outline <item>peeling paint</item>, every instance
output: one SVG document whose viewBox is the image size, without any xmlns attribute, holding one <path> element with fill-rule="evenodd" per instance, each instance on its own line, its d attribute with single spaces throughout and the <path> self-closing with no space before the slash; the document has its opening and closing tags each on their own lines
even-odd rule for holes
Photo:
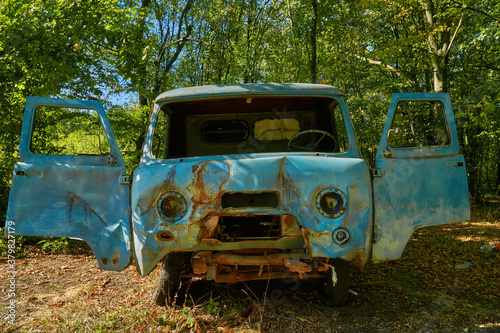
<svg viewBox="0 0 500 333">
<path fill-rule="evenodd" d="M 82 238 L 89 244 L 103 270 L 121 270 L 129 264 L 133 253 L 140 273 L 146 276 L 168 253 L 185 252 L 192 254 L 193 271 L 183 277 L 203 277 L 220 282 L 229 282 L 286 277 L 301 278 L 326 276 L 327 269 L 332 269 L 332 284 L 337 284 L 336 268 L 328 265 L 328 258 L 341 258 L 362 267 L 371 258 L 376 262 L 399 258 L 414 230 L 421 227 L 469 219 L 469 202 L 464 158 L 460 154 L 451 103 L 447 94 L 395 94 L 376 156 L 376 172 L 372 172 L 359 154 L 343 94 L 335 88 L 323 85 L 293 84 L 254 84 L 248 85 L 198 87 L 177 89 L 159 96 L 153 109 L 140 166 L 135 169 L 130 192 L 125 166 L 101 103 L 43 98 L 28 98 L 24 117 L 20 148 L 20 161 L 15 165 L 6 221 L 15 221 L 17 234 Z M 151 153 L 157 115 L 164 104 L 182 101 L 189 102 L 239 97 L 253 105 L 259 102 L 259 97 L 330 98 L 339 105 L 345 119 L 349 146 L 342 153 L 243 153 L 243 147 L 238 154 L 155 159 Z M 110 154 L 101 156 L 66 156 L 33 154 L 29 148 L 35 110 L 40 105 L 96 109 L 110 146 Z M 448 145 L 434 147 L 391 147 L 389 155 L 387 140 L 397 103 L 404 100 L 436 100 L 443 103 L 451 137 Z M 267 137 L 267 128 L 284 128 L 283 121 L 277 118 L 260 122 L 256 129 Z M 323 203 L 328 193 L 335 196 L 330 202 L 342 202 L 341 210 L 329 211 Z M 276 141 L 290 134 L 278 131 L 268 137 Z M 338 230 L 349 237 L 335 241 L 333 237 Z M 245 265 L 249 270 L 239 271 Z"/>
<path fill-rule="evenodd" d="M 373 261 L 378 262 L 400 258 L 406 245 L 414 230 L 420 227 L 462 221 L 470 219 L 470 213 L 466 171 L 464 158 L 459 152 L 457 132 L 450 100 L 448 94 L 394 94 L 388 115 L 388 119 L 392 119 L 399 101 L 434 100 L 443 103 L 451 137 L 451 144 L 443 146 L 412 148 L 392 148 L 390 157 L 384 156 L 383 151 L 387 145 L 388 133 L 391 129 L 389 120 L 386 124 L 376 157 L 376 168 L 381 170 L 384 176 L 373 178 L 374 200 L 374 234 L 376 241 L 373 245 L 372 252 Z M 457 166 L 450 169 L 450 165 Z"/>
<path fill-rule="evenodd" d="M 360 256 L 359 261 L 366 262 L 369 251 L 366 247 L 371 237 L 371 182 L 366 162 L 360 159 L 344 159 L 313 156 L 281 156 L 277 155 L 258 159 L 235 157 L 226 157 L 224 161 L 193 158 L 187 159 L 181 164 L 176 164 L 176 174 L 170 183 L 176 191 L 187 199 L 188 211 L 184 218 L 172 224 L 163 222 L 156 209 L 151 209 L 144 213 L 136 208 L 133 213 L 133 224 L 137 254 L 142 274 L 155 267 L 156 263 L 171 251 L 194 251 L 201 248 L 222 251 L 232 248 L 237 245 L 211 239 L 217 227 L 218 219 L 225 216 L 253 216 L 266 215 L 286 216 L 280 220 L 283 226 L 288 226 L 282 237 L 284 241 L 286 235 L 299 238 L 302 250 L 308 248 L 314 257 L 340 257 L 355 250 L 362 250 L 354 253 Z M 135 173 L 143 179 L 159 179 L 159 184 L 155 185 L 153 181 L 134 184 L 132 191 L 132 207 L 142 207 L 154 198 L 161 196 L 160 192 L 166 190 L 162 185 L 162 174 L 168 174 L 172 164 L 155 164 L 139 168 Z M 332 175 L 328 180 L 328 186 L 335 186 L 345 191 L 350 204 L 365 208 L 360 211 L 347 211 L 340 217 L 333 219 L 327 218 L 320 214 L 316 207 L 316 196 L 325 186 L 324 174 Z M 279 193 L 280 204 L 276 207 L 222 208 L 220 198 L 225 193 L 244 192 L 268 192 Z M 351 238 L 347 245 L 339 246 L 332 240 L 332 232 L 342 224 L 351 231 Z M 159 241 L 155 235 L 165 231 L 170 232 L 174 236 L 174 241 Z M 273 247 L 279 242 L 262 240 L 252 243 L 248 242 L 248 247 L 260 242 L 259 248 Z M 349 186 L 351 182 L 356 183 L 356 197 L 350 197 Z M 265 170 L 265 173 L 254 174 L 253 170 Z M 244 242 L 238 242 L 238 248 L 244 247 Z M 304 230 L 308 232 L 309 237 L 303 237 Z M 282 174 L 287 174 L 284 182 Z M 320 158 L 322 163 L 316 163 Z"/>
<path fill-rule="evenodd" d="M 122 270 L 131 262 L 131 254 L 127 244 L 130 242 L 129 186 L 121 184 L 121 179 L 125 174 L 125 165 L 115 140 L 102 105 L 97 102 L 80 101 L 33 97 L 29 97 L 25 109 L 21 136 L 20 151 L 21 161 L 15 164 L 7 214 L 7 220 L 16 222 L 16 231 L 19 235 L 38 236 L 73 237 L 83 239 L 92 249 L 101 268 L 108 270 Z M 92 155 L 88 156 L 50 155 L 35 154 L 30 151 L 31 134 L 36 108 L 41 105 L 70 108 L 85 108 L 95 110 L 99 116 L 111 149 L 110 153 L 114 157 L 112 165 L 108 164 L 108 156 Z M 23 170 L 29 177 L 16 175 Z"/>
</svg>

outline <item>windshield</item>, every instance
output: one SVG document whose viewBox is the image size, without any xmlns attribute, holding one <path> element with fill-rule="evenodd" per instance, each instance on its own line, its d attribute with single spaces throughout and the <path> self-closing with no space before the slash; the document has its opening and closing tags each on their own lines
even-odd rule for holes
<svg viewBox="0 0 500 333">
<path fill-rule="evenodd" d="M 160 159 L 199 156 L 283 152 L 304 152 L 343 153 L 348 149 L 349 145 L 345 121 L 338 101 L 332 98 L 278 97 L 261 97 L 257 98 L 239 98 L 215 100 L 171 103 L 162 106 L 157 117 L 153 140 L 152 151 L 154 157 Z"/>
</svg>

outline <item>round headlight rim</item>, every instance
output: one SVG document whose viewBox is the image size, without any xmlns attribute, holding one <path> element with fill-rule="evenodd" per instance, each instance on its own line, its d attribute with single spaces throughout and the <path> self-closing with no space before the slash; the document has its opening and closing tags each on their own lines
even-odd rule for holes
<svg viewBox="0 0 500 333">
<path fill-rule="evenodd" d="M 167 222 L 173 223 L 178 221 L 182 219 L 187 213 L 187 201 L 183 195 L 177 192 L 173 191 L 169 191 L 162 194 L 162 195 L 158 201 L 158 211 L 161 218 Z M 180 211 L 177 215 L 173 216 L 169 216 L 163 212 L 162 207 L 163 201 L 169 197 L 174 197 L 180 199 L 182 206 Z"/>
<path fill-rule="evenodd" d="M 319 192 L 316 198 L 316 207 L 319 213 L 325 217 L 332 219 L 338 218 L 344 214 L 346 210 L 346 196 L 342 191 L 335 187 L 328 187 Z M 340 205 L 339 210 L 335 213 L 332 214 L 327 212 L 322 208 L 321 203 L 322 198 L 329 193 L 334 193 L 340 198 L 340 202 L 336 205 Z"/>
</svg>

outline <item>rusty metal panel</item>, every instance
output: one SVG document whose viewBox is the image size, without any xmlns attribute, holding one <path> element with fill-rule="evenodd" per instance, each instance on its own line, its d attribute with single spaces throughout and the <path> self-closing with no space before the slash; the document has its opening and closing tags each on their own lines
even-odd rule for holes
<svg viewBox="0 0 500 333">
<path fill-rule="evenodd" d="M 412 93 L 414 94 L 394 94 L 387 120 L 377 153 L 376 168 L 379 170 L 373 179 L 374 201 L 374 240 L 372 256 L 375 262 L 396 259 L 400 257 L 411 235 L 416 228 L 466 220 L 470 219 L 470 214 L 467 179 L 464 158 L 459 153 L 457 132 L 450 100 L 448 94 Z M 407 147 L 392 149 L 387 155 L 388 141 L 388 136 L 397 105 L 401 101 L 437 101 L 443 104 L 444 108 L 447 128 L 451 136 L 451 141 L 447 145 L 427 147 Z"/>
<path fill-rule="evenodd" d="M 260 84 L 221 85 L 211 85 L 194 87 L 180 88 L 163 93 L 156 98 L 155 103 L 160 104 L 164 101 L 172 102 L 179 100 L 187 101 L 188 100 L 205 100 L 209 99 L 233 96 L 242 97 L 248 96 L 283 95 L 289 95 L 306 94 L 318 96 L 328 96 L 335 95 L 342 96 L 341 90 L 328 85 L 300 83 L 262 83 Z"/>
<path fill-rule="evenodd" d="M 148 274 L 168 252 L 201 250 L 200 245 L 205 244 L 203 250 L 226 250 L 234 248 L 232 243 L 214 242 L 212 248 L 200 237 L 212 217 L 231 215 L 290 215 L 296 218 L 299 225 L 304 228 L 312 257 L 343 257 L 350 260 L 356 258 L 362 262 L 366 261 L 371 243 L 371 183 L 367 162 L 358 158 L 341 158 L 299 154 L 269 154 L 260 158 L 243 156 L 200 158 L 187 158 L 179 163 L 159 163 L 141 166 L 134 171 L 131 200 L 135 253 L 141 274 Z M 279 192 L 280 204 L 276 207 L 221 208 L 221 196 L 229 192 Z M 317 196 L 324 188 L 336 187 L 345 194 L 347 202 L 345 213 L 337 218 L 328 218 L 319 213 L 317 206 Z M 187 211 L 181 219 L 170 222 L 161 217 L 158 207 L 163 194 L 169 192 L 179 193 L 186 201 Z M 286 245 L 286 236 L 278 240 L 241 242 L 237 245 L 257 248 L 274 248 L 281 242 Z M 352 237 L 347 243 L 340 245 L 333 241 L 332 234 L 339 226 L 348 229 Z M 299 243 L 288 243 L 292 249 L 299 245 L 306 251 L 306 243 L 298 237 Z M 165 231 L 171 236 L 167 240 L 162 240 L 157 237 Z"/>
<path fill-rule="evenodd" d="M 177 251 L 229 251 L 245 249 L 301 249 L 316 257 L 340 257 L 363 264 L 369 255 L 372 238 L 372 197 L 370 173 L 366 162 L 361 159 L 357 148 L 352 125 L 342 93 L 332 86 L 305 84 L 246 84 L 242 85 L 182 88 L 164 93 L 157 98 L 150 119 L 140 167 L 134 171 L 131 199 L 134 254 L 141 274 L 148 274 L 166 254 Z M 169 103 L 234 98 L 246 98 L 248 104 L 255 97 L 293 97 L 322 98 L 327 97 L 339 103 L 345 121 L 349 145 L 343 154 L 290 153 L 257 153 L 249 154 L 243 151 L 237 154 L 167 159 L 155 159 L 151 153 L 154 131 L 161 106 Z M 263 215 L 282 216 L 285 224 L 295 219 L 296 230 L 289 230 L 278 239 L 261 239 L 227 242 L 208 236 L 219 226 L 218 221 L 229 216 L 248 216 L 257 218 Z M 227 193 L 277 193 L 280 204 L 223 207 L 222 196 Z M 346 205 L 338 216 L 329 217 L 320 212 L 318 195 L 329 190 L 341 192 Z M 182 217 L 168 218 L 159 211 L 166 197 L 178 207 L 182 207 Z M 333 240 L 334 235 L 343 238 L 342 242 Z M 175 137 L 170 144 L 175 145 Z"/>
<path fill-rule="evenodd" d="M 20 148 L 21 161 L 15 164 L 7 214 L 7 220 L 15 223 L 16 234 L 32 236 L 76 237 L 85 240 L 93 251 L 102 269 L 111 270 L 121 270 L 130 263 L 130 236 L 129 185 L 121 179 L 125 174 L 124 163 L 101 103 L 91 102 L 30 97 L 27 101 L 24 117 Z M 88 156 L 52 155 L 36 154 L 30 151 L 30 144 L 35 109 L 41 105 L 69 108 L 83 108 L 97 111 L 110 145 L 110 154 L 103 156 L 98 155 Z"/>
</svg>

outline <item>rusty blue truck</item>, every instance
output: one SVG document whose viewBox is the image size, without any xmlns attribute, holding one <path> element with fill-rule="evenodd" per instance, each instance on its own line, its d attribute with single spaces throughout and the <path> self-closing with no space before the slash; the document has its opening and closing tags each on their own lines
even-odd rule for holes
<svg viewBox="0 0 500 333">
<path fill-rule="evenodd" d="M 369 261 L 378 262 L 399 259 L 414 230 L 421 227 L 468 220 L 470 212 L 465 161 L 460 153 L 455 121 L 449 95 L 444 93 L 397 93 L 393 95 L 374 163 L 371 167 L 360 153 L 344 94 L 332 86 L 315 84 L 269 84 L 216 85 L 175 89 L 159 95 L 154 102 L 146 132 L 139 166 L 129 175 L 102 104 L 98 102 L 37 97 L 29 97 L 26 102 L 19 152 L 20 160 L 15 164 L 6 221 L 14 221 L 17 235 L 71 237 L 83 239 L 90 246 L 102 270 L 120 271 L 133 263 L 144 277 L 161 264 L 159 287 L 154 296 L 158 304 L 171 303 L 181 283 L 194 278 L 212 280 L 218 283 L 281 278 L 320 279 L 321 294 L 334 305 L 344 304 L 348 297 L 350 263 L 362 266 Z M 63 139 L 81 130 L 80 144 L 37 142 L 47 124 L 60 127 Z M 62 123 L 50 122 L 56 115 L 62 115 Z M 87 138 L 94 141 L 95 148 L 84 142 Z"/>
</svg>

